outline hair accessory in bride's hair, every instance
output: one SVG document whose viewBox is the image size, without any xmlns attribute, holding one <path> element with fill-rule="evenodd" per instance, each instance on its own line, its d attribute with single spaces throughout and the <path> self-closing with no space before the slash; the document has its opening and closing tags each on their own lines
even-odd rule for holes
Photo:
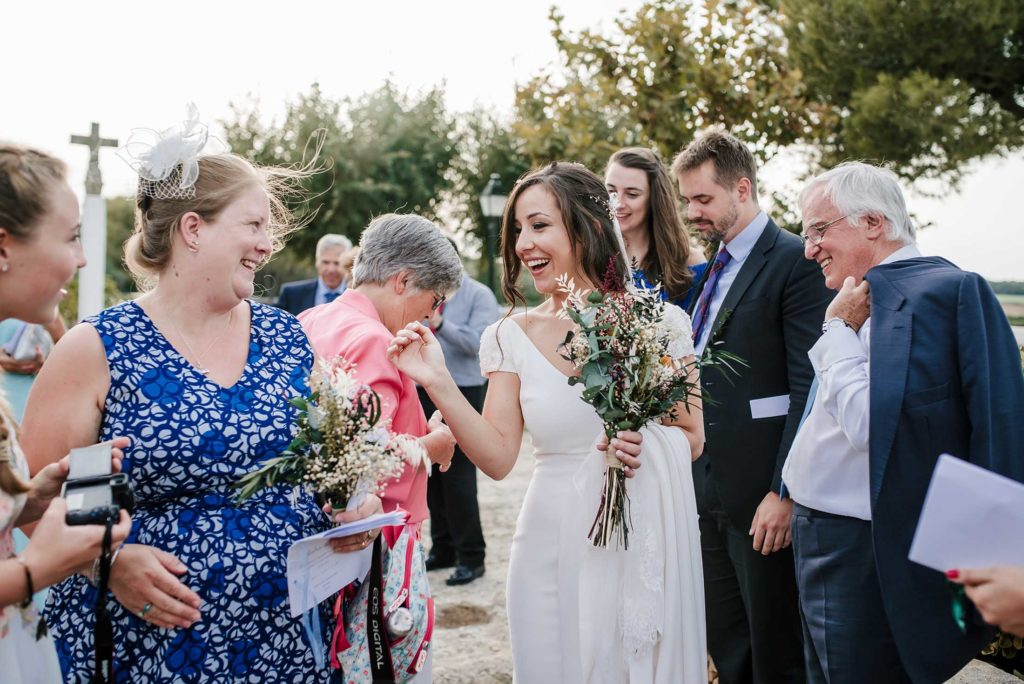
<svg viewBox="0 0 1024 684">
<path fill-rule="evenodd" d="M 615 219 L 614 210 L 617 205 L 617 197 L 616 193 L 610 193 L 609 198 L 605 198 L 593 195 L 589 195 L 590 199 L 603 209 L 613 221 Z"/>
<path fill-rule="evenodd" d="M 199 121 L 198 108 L 190 102 L 187 109 L 187 118 L 181 125 L 158 131 L 150 129 L 133 129 L 128 141 L 117 153 L 139 174 L 139 192 L 153 199 L 186 199 L 195 197 L 195 183 L 199 174 L 198 158 L 200 153 L 206 145 L 209 137 L 207 126 Z"/>
</svg>

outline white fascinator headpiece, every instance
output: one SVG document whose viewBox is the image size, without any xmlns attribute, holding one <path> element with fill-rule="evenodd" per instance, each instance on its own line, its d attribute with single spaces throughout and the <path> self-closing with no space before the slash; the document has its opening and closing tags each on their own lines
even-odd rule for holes
<svg viewBox="0 0 1024 684">
<path fill-rule="evenodd" d="M 188 103 L 186 120 L 179 125 L 160 131 L 149 129 L 133 129 L 126 144 L 117 153 L 138 173 L 140 192 L 153 199 L 186 199 L 195 197 L 195 183 L 199 174 L 198 158 L 209 138 L 207 126 L 199 121 L 198 108 L 192 103 Z"/>
</svg>

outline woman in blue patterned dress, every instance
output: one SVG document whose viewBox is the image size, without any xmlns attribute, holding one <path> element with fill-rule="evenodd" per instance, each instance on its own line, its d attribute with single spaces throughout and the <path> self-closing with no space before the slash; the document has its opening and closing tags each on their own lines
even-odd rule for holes
<svg viewBox="0 0 1024 684">
<path fill-rule="evenodd" d="M 686 310 L 691 302 L 695 285 L 708 265 L 701 251 L 691 249 L 690 240 L 681 220 L 670 174 L 655 151 L 649 148 L 635 147 L 621 149 L 612 155 L 606 168 L 605 183 L 609 193 L 616 193 L 618 198 L 616 213 L 628 254 L 634 263 L 634 282 L 639 287 L 651 288 L 654 282 L 660 281 L 666 298 Z"/>
<path fill-rule="evenodd" d="M 289 617 L 285 568 L 287 549 L 295 540 L 326 529 L 330 523 L 310 495 L 281 486 L 267 489 L 236 506 L 234 483 L 264 460 L 280 453 L 291 442 L 294 411 L 287 401 L 303 392 L 314 355 L 297 320 L 283 311 L 251 301 L 255 270 L 272 255 L 287 224 L 287 213 L 272 190 L 285 170 L 258 169 L 234 154 L 198 156 L 194 184 L 188 188 L 189 164 L 178 164 L 164 182 L 140 181 L 135 232 L 125 247 L 126 261 L 138 279 L 151 285 L 139 299 L 109 308 L 69 331 L 53 351 L 38 380 L 25 417 L 26 442 L 37 469 L 72 448 L 117 434 L 133 439 L 125 451 L 124 470 L 131 475 L 138 500 L 132 532 L 112 566 L 108 604 L 114 624 L 115 681 L 180 682 L 262 681 L 269 682 L 327 681 L 331 671 L 316 664 L 312 649 L 324 649 L 324 643 L 309 644 L 299 620 Z M 49 614 L 66 682 L 86 682 L 92 672 L 94 587 L 76 575 L 50 591 Z"/>
</svg>

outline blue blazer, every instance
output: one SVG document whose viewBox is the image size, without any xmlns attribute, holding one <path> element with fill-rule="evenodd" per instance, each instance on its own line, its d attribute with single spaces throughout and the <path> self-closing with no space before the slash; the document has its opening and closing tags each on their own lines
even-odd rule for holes
<svg viewBox="0 0 1024 684">
<path fill-rule="evenodd" d="M 296 316 L 302 312 L 313 307 L 315 303 L 315 299 L 318 283 L 318 278 L 300 281 L 283 284 L 276 305 L 276 306 L 289 312 Z"/>
<path fill-rule="evenodd" d="M 871 291 L 870 437 L 869 442 L 870 480 L 875 558 L 885 609 L 905 667 L 915 682 L 941 682 L 950 678 L 986 645 L 995 632 L 975 614 L 962 635 L 952 619 L 949 585 L 943 574 L 908 561 L 908 553 L 928 486 L 939 455 L 945 453 L 1024 482 L 1024 382 L 1019 351 L 1005 315 L 985 279 L 938 257 L 920 257 L 877 266 L 866 275 Z"/>
</svg>

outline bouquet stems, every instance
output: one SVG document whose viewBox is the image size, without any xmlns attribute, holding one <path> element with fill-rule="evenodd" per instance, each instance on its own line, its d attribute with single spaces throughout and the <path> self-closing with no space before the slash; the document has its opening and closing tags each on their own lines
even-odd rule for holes
<svg viewBox="0 0 1024 684">
<path fill-rule="evenodd" d="M 595 547 L 607 548 L 614 539 L 616 549 L 621 543 L 622 549 L 628 549 L 628 540 L 630 528 L 629 499 L 626 490 L 626 478 L 622 463 L 612 455 L 606 454 L 606 468 L 599 507 L 588 537 Z"/>
</svg>

